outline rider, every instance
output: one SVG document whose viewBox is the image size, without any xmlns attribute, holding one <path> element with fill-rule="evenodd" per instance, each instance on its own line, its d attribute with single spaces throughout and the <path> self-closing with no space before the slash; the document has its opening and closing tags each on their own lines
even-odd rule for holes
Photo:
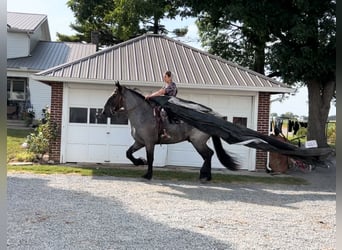
<svg viewBox="0 0 342 250">
<path fill-rule="evenodd" d="M 177 88 L 176 84 L 174 83 L 172 79 L 172 75 L 171 71 L 166 71 L 164 74 L 163 79 L 165 83 L 166 83 L 164 87 L 163 87 L 157 91 L 156 91 L 151 94 L 145 96 L 145 99 L 148 99 L 155 96 L 163 96 L 161 95 L 170 96 L 176 96 L 178 91 Z M 161 129 L 162 127 L 160 123 L 159 128 L 159 133 L 162 135 L 159 135 L 163 138 L 170 138 L 170 137 L 167 133 L 165 128 L 163 128 L 162 132 Z M 160 109 L 156 111 L 160 113 L 162 110 Z"/>
</svg>

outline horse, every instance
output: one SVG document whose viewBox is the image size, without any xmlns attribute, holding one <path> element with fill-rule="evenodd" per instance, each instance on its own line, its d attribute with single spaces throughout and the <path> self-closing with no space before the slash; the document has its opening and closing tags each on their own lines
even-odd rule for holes
<svg viewBox="0 0 342 250">
<path fill-rule="evenodd" d="M 184 141 L 190 142 L 203 159 L 203 164 L 200 170 L 199 180 L 204 181 L 209 181 L 212 179 L 211 170 L 211 161 L 214 151 L 207 145 L 207 141 L 212 137 L 213 144 L 218 158 L 222 165 L 228 169 L 234 171 L 238 169 L 238 165 L 235 159 L 228 154 L 223 147 L 220 138 L 216 136 L 211 136 L 194 127 L 183 121 L 171 122 L 167 118 L 164 122 L 164 127 L 170 136 L 166 138 L 160 138 L 158 130 L 158 123 L 154 114 L 154 109 L 155 105 L 150 101 L 145 99 L 145 96 L 130 88 L 122 86 L 117 80 L 114 91 L 105 103 L 103 110 L 99 116 L 108 118 L 119 112 L 126 112 L 131 128 L 131 135 L 134 139 L 134 143 L 130 146 L 126 152 L 126 156 L 135 166 L 148 164 L 147 172 L 142 177 L 148 180 L 151 180 L 153 173 L 154 149 L 156 144 L 172 144 Z M 145 146 L 147 160 L 142 158 L 134 158 L 133 153 L 137 151 Z"/>
</svg>

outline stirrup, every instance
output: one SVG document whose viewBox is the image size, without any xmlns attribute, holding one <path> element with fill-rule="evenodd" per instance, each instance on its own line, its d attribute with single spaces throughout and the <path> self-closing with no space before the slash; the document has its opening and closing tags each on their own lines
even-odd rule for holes
<svg viewBox="0 0 342 250">
<path fill-rule="evenodd" d="M 169 139 L 172 137 L 166 133 L 162 134 L 159 136 L 164 139 Z"/>
</svg>

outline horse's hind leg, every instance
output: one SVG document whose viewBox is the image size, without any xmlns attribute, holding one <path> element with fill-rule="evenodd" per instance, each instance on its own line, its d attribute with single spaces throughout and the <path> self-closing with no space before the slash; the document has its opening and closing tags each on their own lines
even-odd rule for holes
<svg viewBox="0 0 342 250">
<path fill-rule="evenodd" d="M 145 146 L 139 143 L 135 142 L 134 143 L 126 152 L 126 157 L 131 160 L 133 164 L 137 166 L 140 165 L 145 165 L 147 161 L 141 158 L 135 158 L 133 155 L 133 153 L 137 151 L 143 147 Z"/>
<path fill-rule="evenodd" d="M 200 180 L 210 181 L 212 179 L 211 172 L 211 160 L 214 153 L 215 152 L 206 145 L 206 141 L 196 141 L 191 143 L 193 144 L 193 145 L 199 154 L 200 154 L 204 161 L 202 166 L 200 170 Z"/>
</svg>

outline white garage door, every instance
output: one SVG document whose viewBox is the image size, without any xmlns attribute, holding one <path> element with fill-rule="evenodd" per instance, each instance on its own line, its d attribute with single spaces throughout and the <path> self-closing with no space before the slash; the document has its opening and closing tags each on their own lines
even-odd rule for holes
<svg viewBox="0 0 342 250">
<path fill-rule="evenodd" d="M 253 97 L 251 96 L 235 95 L 237 96 L 217 95 L 191 94 L 183 94 L 182 98 L 191 100 L 205 105 L 224 116 L 226 116 L 228 121 L 242 124 L 248 127 L 252 127 L 253 122 L 252 119 Z M 168 164 L 173 165 L 188 166 L 201 167 L 204 161 L 189 142 L 183 142 L 178 144 L 168 145 Z M 244 146 L 236 145 L 230 145 L 222 140 L 225 149 L 230 155 L 236 158 L 242 170 L 243 169 L 254 170 L 255 168 L 255 150 Z M 212 163 L 212 168 L 224 168 L 218 160 L 215 153 Z M 211 140 L 209 140 L 208 146 L 214 149 Z"/>
<path fill-rule="evenodd" d="M 80 85 L 70 84 L 65 87 L 66 98 L 64 103 L 63 118 L 62 147 L 62 162 L 82 162 L 105 163 L 131 163 L 126 157 L 126 151 L 133 142 L 130 131 L 130 127 L 124 114 L 114 119 L 108 119 L 105 121 L 100 121 L 96 118 L 96 114 L 102 110 L 104 104 L 111 92 L 112 88 L 105 86 L 95 88 L 90 86 L 86 89 Z M 217 112 L 227 117 L 228 121 L 243 123 L 248 127 L 252 127 L 252 111 L 253 97 L 249 96 L 206 95 L 202 94 L 183 94 L 181 98 L 188 99 L 203 104 L 212 108 Z M 176 165 L 201 167 L 203 160 L 188 141 L 170 145 L 156 145 L 154 166 Z M 253 170 L 255 165 L 255 150 L 243 146 L 231 145 L 223 142 L 225 149 L 233 156 L 237 158 L 242 169 L 248 169 Z M 212 168 L 222 168 L 215 154 L 212 163 Z M 145 156 L 145 149 L 142 149 L 135 153 L 136 157 Z M 208 144 L 213 149 L 211 139 Z"/>
</svg>

